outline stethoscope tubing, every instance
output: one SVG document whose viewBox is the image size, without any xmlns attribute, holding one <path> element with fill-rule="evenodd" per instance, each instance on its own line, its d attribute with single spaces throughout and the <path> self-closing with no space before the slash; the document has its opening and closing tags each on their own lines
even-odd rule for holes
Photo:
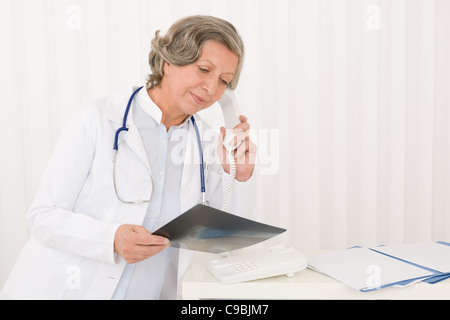
<svg viewBox="0 0 450 320">
<path fill-rule="evenodd" d="M 116 164 L 116 158 L 118 150 L 119 138 L 120 134 L 125 131 L 129 131 L 129 128 L 127 126 L 127 122 L 132 103 L 135 97 L 144 87 L 142 86 L 133 92 L 128 102 L 126 110 L 124 114 L 123 122 L 122 127 L 117 130 L 115 134 L 114 144 L 113 149 L 113 173 L 114 187 L 117 198 L 122 202 L 128 204 L 138 204 L 147 203 L 151 200 L 126 201 L 120 198 L 117 188 L 116 179 L 116 172 L 115 168 Z M 204 167 L 204 161 L 202 143 L 200 135 L 199 130 L 194 117 L 192 115 L 191 120 L 195 129 L 196 135 L 197 137 L 200 161 L 201 191 L 202 197 L 201 203 L 207 204 L 206 199 L 206 187 Z"/>
</svg>

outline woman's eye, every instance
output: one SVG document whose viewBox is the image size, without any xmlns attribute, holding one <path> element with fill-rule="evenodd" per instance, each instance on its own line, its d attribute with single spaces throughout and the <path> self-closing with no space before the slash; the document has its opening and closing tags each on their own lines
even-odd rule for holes
<svg viewBox="0 0 450 320">
<path fill-rule="evenodd" d="M 209 72 L 210 71 L 204 68 L 199 68 L 201 72 L 206 73 L 207 73 Z"/>
<path fill-rule="evenodd" d="M 224 84 L 222 85 L 224 85 L 228 87 L 229 83 L 227 81 L 223 80 L 220 81 Z"/>
</svg>

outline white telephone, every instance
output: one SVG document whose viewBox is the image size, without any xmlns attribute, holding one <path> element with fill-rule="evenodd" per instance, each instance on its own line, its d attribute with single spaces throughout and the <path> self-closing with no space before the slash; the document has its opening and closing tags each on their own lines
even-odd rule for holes
<svg viewBox="0 0 450 320">
<path fill-rule="evenodd" d="M 235 146 L 232 145 L 232 142 L 236 135 L 232 133 L 232 129 L 236 126 L 241 123 L 239 117 L 239 113 L 236 99 L 234 91 L 230 89 L 227 89 L 222 97 L 219 101 L 220 106 L 221 105 L 227 131 L 226 135 L 224 138 L 224 146 L 228 152 L 227 155 L 227 160 L 230 165 L 230 169 L 229 180 L 226 188 L 224 192 L 224 196 L 222 208 L 222 211 L 227 211 L 232 191 L 234 185 L 236 170 L 236 163 L 232 152 L 239 147 L 241 143 Z"/>
<path fill-rule="evenodd" d="M 259 251 L 254 253 L 228 258 L 211 261 L 208 266 L 210 273 L 218 280 L 223 283 L 230 284 L 286 274 L 286 275 L 291 276 L 307 267 L 307 260 L 301 253 L 291 246 L 287 245 L 283 245 Z M 230 145 L 236 135 L 231 132 L 231 129 L 240 124 L 239 113 L 236 98 L 234 93 L 231 89 L 227 89 L 223 96 L 219 101 L 222 109 L 227 130 L 226 136 L 224 139 L 224 146 L 228 150 L 227 159 L 230 164 L 230 178 L 224 196 L 222 211 L 227 211 L 228 205 L 235 180 L 236 166 L 232 151 L 238 148 L 241 145 L 234 146 Z"/>
<path fill-rule="evenodd" d="M 231 151 L 236 149 L 240 146 L 233 146 L 229 143 L 234 139 L 235 135 L 231 131 L 234 127 L 241 123 L 239 117 L 240 117 L 236 97 L 234 91 L 230 89 L 227 89 L 221 99 L 219 100 L 219 104 L 221 105 L 225 123 L 225 127 L 227 128 L 227 132 L 226 136 L 224 140 L 224 145 L 227 150 Z"/>
<path fill-rule="evenodd" d="M 208 265 L 209 272 L 220 282 L 226 284 L 231 284 L 271 277 L 285 275 L 292 278 L 298 272 L 304 270 L 307 266 L 307 258 L 293 247 L 289 245 L 282 245 L 252 253 L 229 258 L 225 258 L 211 261 Z"/>
</svg>

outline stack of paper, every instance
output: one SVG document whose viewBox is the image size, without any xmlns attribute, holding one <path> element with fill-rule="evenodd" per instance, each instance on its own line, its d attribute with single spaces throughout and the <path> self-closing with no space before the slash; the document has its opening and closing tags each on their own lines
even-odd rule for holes
<svg viewBox="0 0 450 320">
<path fill-rule="evenodd" d="M 391 286 L 404 286 L 421 281 L 425 281 L 429 283 L 435 283 L 450 277 L 450 244 L 444 242 L 426 243 L 386 246 L 371 248 L 354 247 L 343 251 L 317 255 L 308 259 L 308 264 L 310 268 L 330 276 L 358 290 L 365 292 Z"/>
</svg>

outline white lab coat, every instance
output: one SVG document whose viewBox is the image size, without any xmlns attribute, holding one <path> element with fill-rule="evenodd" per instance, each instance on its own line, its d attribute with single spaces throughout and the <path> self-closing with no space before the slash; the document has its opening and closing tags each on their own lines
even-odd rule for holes
<svg viewBox="0 0 450 320">
<path fill-rule="evenodd" d="M 117 228 L 123 224 L 142 225 L 148 204 L 133 205 L 121 203 L 114 192 L 112 173 L 113 140 L 116 130 L 121 127 L 128 99 L 136 87 L 110 98 L 96 101 L 68 126 L 55 148 L 34 202 L 27 214 L 27 222 L 31 235 L 3 288 L 0 298 L 5 299 L 111 299 L 126 264 L 125 260 L 114 252 L 114 238 Z M 121 134 L 116 172 L 121 195 L 125 199 L 148 199 L 152 189 L 152 171 L 140 135 L 130 113 L 128 123 L 129 131 Z M 200 178 L 198 161 L 187 161 L 184 166 L 182 177 L 180 203 L 182 213 L 196 205 L 200 197 Z M 245 216 L 254 215 L 256 194 L 254 178 L 245 183 L 236 182 L 230 212 Z M 227 174 L 216 163 L 207 172 L 207 198 L 212 206 L 220 208 L 223 188 L 227 181 Z M 198 145 L 194 129 L 190 124 L 186 150 L 186 159 L 195 158 L 198 153 Z M 178 279 L 181 279 L 190 262 L 191 252 L 181 250 Z M 199 127 L 203 132 L 208 127 L 196 116 Z M 204 141 L 203 146 L 205 150 L 209 141 Z"/>
</svg>

